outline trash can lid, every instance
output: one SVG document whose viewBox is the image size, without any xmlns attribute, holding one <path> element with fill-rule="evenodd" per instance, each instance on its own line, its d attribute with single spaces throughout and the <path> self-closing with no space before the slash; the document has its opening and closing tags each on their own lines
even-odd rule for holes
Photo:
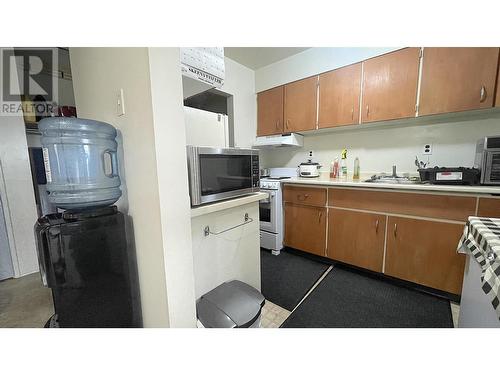
<svg viewBox="0 0 500 375">
<path fill-rule="evenodd" d="M 260 315 L 261 309 L 265 302 L 264 296 L 256 289 L 247 284 L 238 280 L 234 280 L 222 284 L 204 295 L 197 301 L 197 314 L 198 318 L 203 325 L 208 328 L 243 328 L 251 326 Z"/>
</svg>

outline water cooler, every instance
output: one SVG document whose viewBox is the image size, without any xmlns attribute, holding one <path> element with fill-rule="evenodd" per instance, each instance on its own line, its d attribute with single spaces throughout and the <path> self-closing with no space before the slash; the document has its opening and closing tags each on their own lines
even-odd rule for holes
<svg viewBox="0 0 500 375">
<path fill-rule="evenodd" d="M 42 134 L 42 143 L 49 201 L 59 208 L 59 213 L 42 216 L 35 225 L 39 264 L 43 283 L 52 290 L 55 313 L 46 326 L 79 328 L 90 327 L 141 327 L 137 270 L 135 254 L 127 243 L 125 216 L 113 205 L 121 195 L 117 153 L 116 131 L 111 125 L 97 121 L 73 118 L 47 118 L 40 121 L 39 128 Z"/>
</svg>

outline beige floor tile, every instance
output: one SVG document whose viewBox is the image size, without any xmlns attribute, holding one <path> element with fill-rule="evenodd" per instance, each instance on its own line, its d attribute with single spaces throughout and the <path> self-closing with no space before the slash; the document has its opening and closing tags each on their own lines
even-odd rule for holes
<svg viewBox="0 0 500 375">
<path fill-rule="evenodd" d="M 450 305 L 452 314 L 453 322 L 455 328 L 458 328 L 458 321 L 460 309 L 460 305 L 454 302 L 451 302 L 450 300 Z"/>
<path fill-rule="evenodd" d="M 291 312 L 269 301 L 267 301 L 262 309 L 262 317 L 261 324 L 262 328 L 277 328 L 287 319 Z"/>
</svg>

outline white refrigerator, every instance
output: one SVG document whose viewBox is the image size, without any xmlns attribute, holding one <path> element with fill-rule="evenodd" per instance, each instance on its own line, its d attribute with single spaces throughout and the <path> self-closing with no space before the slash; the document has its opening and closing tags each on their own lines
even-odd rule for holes
<svg viewBox="0 0 500 375">
<path fill-rule="evenodd" d="M 219 147 L 224 148 L 229 147 L 229 137 L 228 116 L 226 115 L 184 106 L 186 131 L 186 145 L 213 147 Z"/>
</svg>

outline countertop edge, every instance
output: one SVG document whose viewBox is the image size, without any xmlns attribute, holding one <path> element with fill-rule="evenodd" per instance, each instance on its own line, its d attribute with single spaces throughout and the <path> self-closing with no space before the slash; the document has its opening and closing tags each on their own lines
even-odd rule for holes
<svg viewBox="0 0 500 375">
<path fill-rule="evenodd" d="M 362 188 L 396 190 L 432 192 L 447 192 L 451 193 L 478 194 L 483 194 L 487 195 L 496 194 L 500 195 L 500 186 L 496 187 L 491 187 L 483 185 L 475 186 L 454 185 L 410 184 L 398 184 L 372 183 L 359 181 L 336 181 L 320 179 L 297 178 L 297 177 L 281 181 L 285 184 L 316 185 L 353 188 Z"/>
<path fill-rule="evenodd" d="M 244 196 L 209 204 L 202 206 L 191 208 L 191 218 L 197 217 L 208 214 L 232 208 L 266 199 L 268 196 L 268 194 L 263 192 L 257 192 Z"/>
</svg>

